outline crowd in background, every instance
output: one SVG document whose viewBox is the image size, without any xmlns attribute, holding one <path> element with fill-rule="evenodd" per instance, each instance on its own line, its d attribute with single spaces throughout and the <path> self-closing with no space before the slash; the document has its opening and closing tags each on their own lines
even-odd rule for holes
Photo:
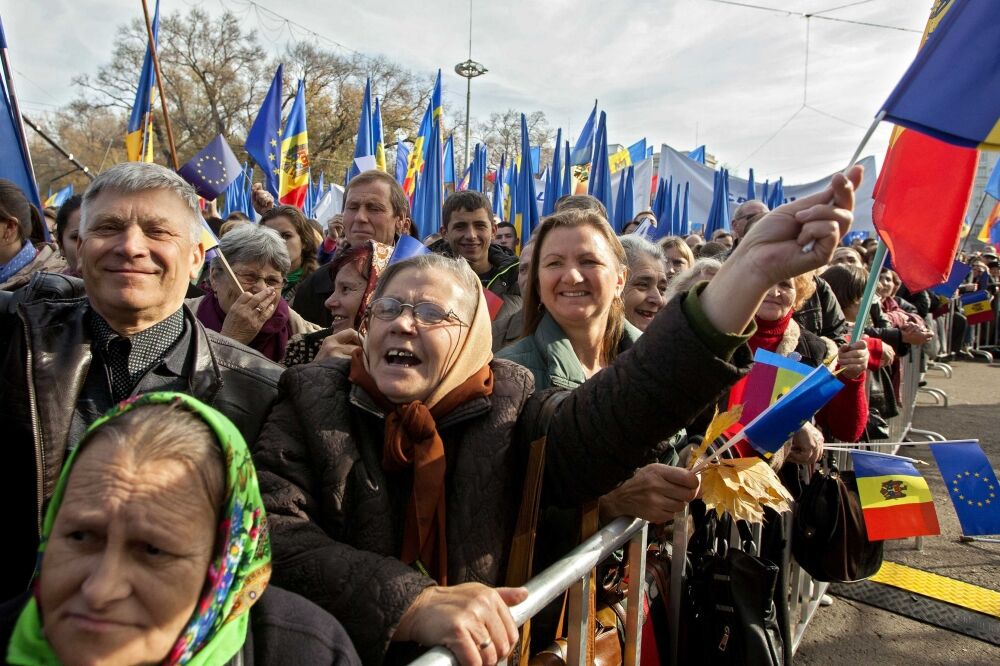
<svg viewBox="0 0 1000 666">
<path fill-rule="evenodd" d="M 883 269 L 861 341 L 849 343 L 874 253 L 874 238 L 843 245 L 861 169 L 834 178 L 827 190 L 771 211 L 755 199 L 735 208 L 729 231 L 649 240 L 656 218 L 644 210 L 616 236 L 600 201 L 588 196 L 565 196 L 523 243 L 516 226 L 495 218 L 491 201 L 479 192 L 459 191 L 444 200 L 441 229 L 423 242 L 429 253 L 394 262 L 396 243 L 412 229 L 408 199 L 392 175 L 366 171 L 347 184 L 343 213 L 321 224 L 255 188 L 256 221 L 236 212 L 223 220 L 202 209 L 194 190 L 175 173 L 151 164 L 129 163 L 110 168 L 56 211 L 38 211 L 11 183 L 0 180 L 0 346 L 10 482 L 0 491 L 11 510 L 1 635 L 9 663 L 142 662 L 185 663 L 406 663 L 428 646 L 445 645 L 465 664 L 494 664 L 514 650 L 518 633 L 507 608 L 525 598 L 524 582 L 546 562 L 543 554 L 529 567 L 512 543 L 535 442 L 543 441 L 541 552 L 563 554 L 576 543 L 580 508 L 595 503 L 601 522 L 628 515 L 664 524 L 699 495 L 699 478 L 683 465 L 717 407 L 725 410 L 759 348 L 837 370 L 846 388 L 794 435 L 770 464 L 791 474 L 820 460 L 825 442 L 875 439 L 898 404 L 903 359 L 915 344 L 938 356 L 935 317 L 953 316 L 957 355 L 973 340 L 949 296 L 909 292 L 891 269 Z M 997 291 L 1000 267 L 995 253 L 960 256 L 972 269 L 960 292 Z M 201 233 L 206 222 L 220 240 L 207 257 Z"/>
</svg>

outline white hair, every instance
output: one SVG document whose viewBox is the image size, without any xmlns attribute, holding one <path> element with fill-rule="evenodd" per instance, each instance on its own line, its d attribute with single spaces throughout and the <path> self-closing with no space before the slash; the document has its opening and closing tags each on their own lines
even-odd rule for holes
<svg viewBox="0 0 1000 666">
<path fill-rule="evenodd" d="M 157 164 L 137 162 L 124 162 L 113 166 L 99 175 L 89 186 L 83 195 L 80 220 L 80 236 L 86 236 L 86 229 L 89 224 L 89 207 L 102 192 L 108 190 L 123 194 L 129 194 L 155 190 L 167 190 L 177 195 L 184 204 L 190 214 L 186 220 L 189 224 L 191 241 L 196 243 L 200 239 L 203 223 L 197 194 L 193 187 L 175 172 Z"/>
<path fill-rule="evenodd" d="M 243 224 L 232 229 L 220 239 L 220 249 L 231 264 L 244 263 L 270 265 L 279 271 L 283 277 L 287 276 L 291 264 L 285 242 L 277 232 L 265 226 L 252 224 Z M 217 256 L 212 259 L 211 267 L 213 271 L 222 269 L 222 260 Z"/>
</svg>

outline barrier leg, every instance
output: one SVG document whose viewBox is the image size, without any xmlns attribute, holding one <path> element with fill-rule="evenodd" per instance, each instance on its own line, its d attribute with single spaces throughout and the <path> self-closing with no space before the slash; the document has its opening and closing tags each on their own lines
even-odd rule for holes
<svg viewBox="0 0 1000 666">
<path fill-rule="evenodd" d="M 633 536 L 628 546 L 628 560 L 630 576 L 626 605 L 625 649 L 624 654 L 624 666 L 638 666 L 641 653 L 641 642 L 642 638 L 641 619 L 643 615 L 643 603 L 646 563 L 647 525 Z"/>
<path fill-rule="evenodd" d="M 592 575 L 589 571 L 579 581 L 569 588 L 569 600 L 567 652 L 567 664 L 582 666 L 586 665 L 587 641 L 587 631 L 590 619 L 590 607 L 589 600 L 592 582 Z"/>
<path fill-rule="evenodd" d="M 689 511 L 686 505 L 683 511 L 674 514 L 670 590 L 668 617 L 668 626 L 670 634 L 670 651 L 668 663 L 672 666 L 678 665 L 678 651 L 680 610 L 684 580 L 684 571 L 688 541 L 687 527 Z"/>
</svg>

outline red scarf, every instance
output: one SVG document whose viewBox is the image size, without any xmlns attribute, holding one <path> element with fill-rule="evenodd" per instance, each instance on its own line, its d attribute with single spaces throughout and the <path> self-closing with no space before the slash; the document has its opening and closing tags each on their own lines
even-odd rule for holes
<svg viewBox="0 0 1000 666">
<path fill-rule="evenodd" d="M 764 348 L 766 351 L 775 352 L 778 346 L 782 340 L 794 313 L 794 310 L 790 309 L 786 315 L 780 319 L 771 321 L 764 320 L 756 316 L 755 319 L 757 329 L 748 342 L 751 351 L 755 353 L 758 348 Z"/>
<path fill-rule="evenodd" d="M 445 480 L 446 462 L 443 442 L 437 430 L 436 421 L 470 400 L 491 395 L 493 390 L 493 373 L 488 363 L 451 391 L 429 410 L 421 400 L 399 405 L 392 403 L 381 392 L 364 364 L 363 350 L 359 348 L 353 354 L 349 380 L 367 393 L 386 414 L 382 467 L 388 471 L 398 471 L 413 467 L 412 492 L 406 515 L 401 560 L 411 565 L 419 560 L 439 585 L 447 585 L 447 552 L 445 510 Z"/>
</svg>

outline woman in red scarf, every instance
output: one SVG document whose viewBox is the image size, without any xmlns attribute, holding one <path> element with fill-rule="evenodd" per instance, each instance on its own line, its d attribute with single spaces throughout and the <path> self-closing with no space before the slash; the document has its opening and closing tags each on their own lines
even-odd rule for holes
<svg viewBox="0 0 1000 666">
<path fill-rule="evenodd" d="M 281 290 L 290 265 L 287 250 L 280 236 L 269 228 L 257 225 L 243 225 L 230 231 L 220 239 L 220 249 L 228 261 L 238 283 L 235 283 L 217 255 L 210 263 L 209 284 L 206 295 L 185 301 L 205 327 L 253 348 L 272 361 L 280 362 L 284 357 L 289 338 L 294 335 L 316 331 L 319 327 L 306 321 L 291 309 L 281 297 Z"/>
<path fill-rule="evenodd" d="M 798 326 L 793 318 L 794 313 L 813 293 L 815 283 L 810 273 L 780 282 L 768 291 L 755 316 L 757 330 L 747 343 L 753 352 L 762 349 L 782 355 L 798 354 L 802 363 L 815 367 L 836 357 L 835 371 L 845 386 L 815 417 L 815 422 L 827 436 L 846 442 L 856 442 L 863 432 L 868 418 L 868 407 L 865 389 L 865 373 L 869 359 L 868 347 L 863 341 L 838 348 L 830 339 L 820 337 Z M 787 461 L 799 463 L 812 463 L 819 457 L 821 446 L 809 446 L 808 440 L 818 443 L 812 433 L 805 433 L 794 439 Z"/>
</svg>

